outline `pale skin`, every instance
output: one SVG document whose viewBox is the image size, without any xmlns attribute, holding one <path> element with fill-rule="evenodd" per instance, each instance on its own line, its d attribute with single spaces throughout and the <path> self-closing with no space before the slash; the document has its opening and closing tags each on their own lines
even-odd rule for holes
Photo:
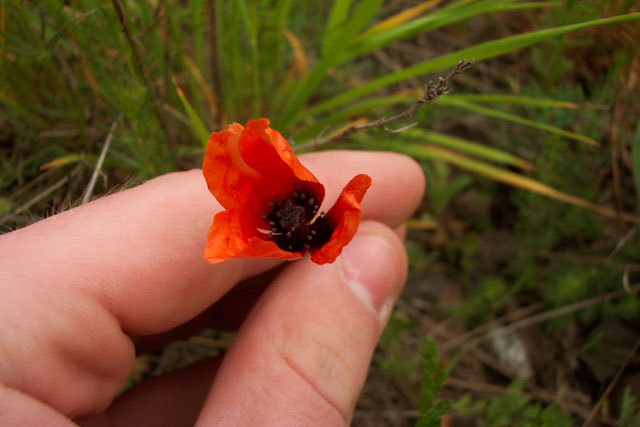
<svg viewBox="0 0 640 427">
<path fill-rule="evenodd" d="M 302 161 L 328 189 L 324 208 L 333 202 L 344 185 L 357 173 L 368 173 L 374 182 L 363 201 L 363 221 L 353 243 L 334 264 L 318 266 L 306 258 L 286 264 L 267 284 L 234 286 L 239 282 L 283 264 L 272 259 L 233 259 L 212 266 L 202 259 L 207 231 L 215 212 L 222 209 L 208 191 L 200 170 L 166 175 L 132 189 L 100 199 L 0 237 L 0 425 L 94 426 L 285 425 L 349 425 L 377 341 L 406 278 L 407 260 L 402 243 L 402 224 L 418 206 L 425 188 L 421 168 L 409 158 L 389 153 L 334 151 L 301 156 Z M 160 347 L 175 339 L 186 338 L 204 327 L 239 331 L 228 353 L 217 359 L 200 362 L 184 370 L 147 380 L 115 399 L 131 373 L 136 352 Z M 355 277 L 363 286 L 348 285 Z"/>
</svg>

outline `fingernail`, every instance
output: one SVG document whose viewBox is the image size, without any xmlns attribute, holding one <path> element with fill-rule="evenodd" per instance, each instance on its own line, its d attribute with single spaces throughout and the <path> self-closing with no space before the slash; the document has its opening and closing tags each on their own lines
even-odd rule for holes
<svg viewBox="0 0 640 427">
<path fill-rule="evenodd" d="M 361 235 L 356 237 L 344 249 L 341 258 L 341 276 L 343 281 L 363 303 L 367 307 L 376 313 L 380 318 L 387 317 L 390 311 L 404 275 L 404 270 L 401 257 L 387 240 L 375 235 Z"/>
</svg>

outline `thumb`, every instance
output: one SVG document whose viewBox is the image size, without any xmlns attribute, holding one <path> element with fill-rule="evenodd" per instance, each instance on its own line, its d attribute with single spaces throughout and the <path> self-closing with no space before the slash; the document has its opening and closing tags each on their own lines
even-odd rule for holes
<svg viewBox="0 0 640 427">
<path fill-rule="evenodd" d="M 321 266 L 315 265 L 307 258 L 289 265 L 272 283 L 245 321 L 221 366 L 198 421 L 202 425 L 348 425 L 365 380 L 370 360 L 381 332 L 388 319 L 393 304 L 406 278 L 407 258 L 401 241 L 391 229 L 377 222 L 362 222 L 356 236 L 335 263 Z"/>
</svg>

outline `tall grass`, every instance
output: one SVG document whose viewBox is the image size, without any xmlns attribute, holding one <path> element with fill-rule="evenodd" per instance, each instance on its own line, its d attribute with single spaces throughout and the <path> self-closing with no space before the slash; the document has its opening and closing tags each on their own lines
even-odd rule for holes
<svg viewBox="0 0 640 427">
<path fill-rule="evenodd" d="M 64 168 L 77 163 L 92 168 L 112 122 L 121 117 L 104 168 L 119 175 L 143 179 L 197 163 L 208 133 L 235 121 L 244 122 L 253 117 L 269 117 L 274 127 L 300 144 L 311 139 L 326 125 L 342 126 L 356 115 L 368 116 L 372 108 L 410 100 L 410 96 L 388 95 L 395 84 L 449 68 L 462 58 L 482 60 L 506 54 L 565 34 L 598 25 L 609 25 L 640 18 L 640 14 L 634 13 L 536 30 L 502 38 L 484 40 L 386 74 L 364 73 L 358 83 L 340 78 L 373 53 L 396 43 L 485 15 L 496 15 L 496 19 L 509 19 L 512 13 L 558 6 L 553 2 L 526 2 L 514 0 L 427 0 L 404 10 L 387 10 L 382 0 L 318 2 L 294 2 L 290 0 L 189 0 L 144 0 L 139 2 L 119 0 L 43 0 L 33 1 L 7 0 L 0 2 L 1 69 L 0 74 L 2 139 L 9 141 L 10 149 L 3 152 L 0 191 L 11 192 L 37 176 L 42 166 Z M 441 101 L 472 112 L 517 122 L 588 143 L 596 140 L 479 105 L 482 100 L 451 98 Z M 473 141 L 467 141 L 467 150 L 449 145 L 451 157 L 438 156 L 439 160 L 461 162 L 462 156 L 474 156 L 485 148 Z M 566 107 L 550 101 L 543 105 L 549 108 Z M 427 155 L 414 146 L 411 150 L 414 155 Z M 18 201 L 7 196 L 8 205 L 15 207 Z M 424 137 L 414 133 L 417 143 Z M 485 157 L 476 161 L 491 161 Z"/>
</svg>

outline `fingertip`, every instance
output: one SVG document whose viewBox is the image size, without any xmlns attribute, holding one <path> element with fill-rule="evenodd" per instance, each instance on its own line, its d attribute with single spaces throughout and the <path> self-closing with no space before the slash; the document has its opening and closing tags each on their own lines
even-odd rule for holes
<svg viewBox="0 0 640 427">
<path fill-rule="evenodd" d="M 362 201 L 363 213 L 364 218 L 376 220 L 391 226 L 395 226 L 406 220 L 416 209 L 422 200 L 425 189 L 425 179 L 422 168 L 414 159 L 405 155 L 391 152 L 335 150 L 306 154 L 300 157 L 303 162 L 318 178 L 327 188 L 326 206 L 332 206 L 340 191 L 348 181 L 356 175 L 362 173 L 369 175 L 373 181 L 371 187 Z"/>
<path fill-rule="evenodd" d="M 365 307 L 375 312 L 381 322 L 381 328 L 386 322 L 389 311 L 403 287 L 406 279 L 408 267 L 407 255 L 401 240 L 395 231 L 381 223 L 374 221 L 364 221 L 360 226 L 359 230 L 352 242 L 347 245 L 338 261 L 340 265 L 340 276 L 344 284 L 358 297 Z"/>
</svg>

